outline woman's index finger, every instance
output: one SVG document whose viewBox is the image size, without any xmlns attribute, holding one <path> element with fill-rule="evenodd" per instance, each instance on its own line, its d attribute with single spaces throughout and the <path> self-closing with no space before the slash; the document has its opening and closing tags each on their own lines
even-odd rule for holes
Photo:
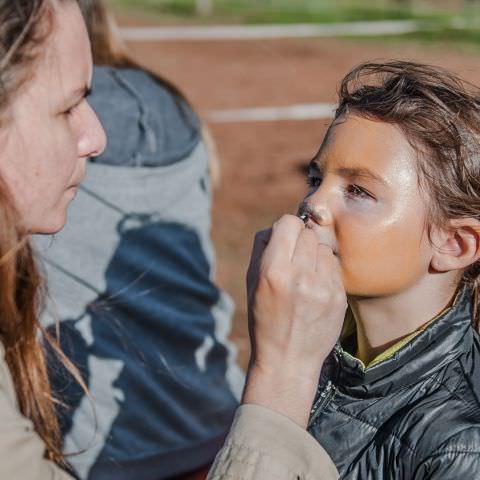
<svg viewBox="0 0 480 480">
<path fill-rule="evenodd" d="M 330 246 L 322 243 L 318 243 L 316 251 L 316 266 L 315 270 L 321 274 L 339 274 L 340 268 L 339 261 L 337 257 Z"/>
<path fill-rule="evenodd" d="M 251 255 L 249 270 L 253 267 L 256 267 L 259 263 L 269 242 L 271 234 L 271 229 L 267 229 L 258 232 L 255 236 L 254 242 Z"/>
<path fill-rule="evenodd" d="M 264 260 L 265 264 L 269 264 L 273 263 L 278 264 L 288 262 L 289 264 L 292 260 L 300 234 L 305 227 L 303 222 L 298 217 L 291 215 L 284 215 L 273 225 L 270 240 L 264 252 Z"/>
</svg>

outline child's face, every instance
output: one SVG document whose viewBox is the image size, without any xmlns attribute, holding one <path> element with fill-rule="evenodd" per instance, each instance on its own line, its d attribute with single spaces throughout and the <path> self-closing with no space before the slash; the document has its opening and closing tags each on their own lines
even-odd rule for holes
<svg viewBox="0 0 480 480">
<path fill-rule="evenodd" d="M 400 129 L 394 125 L 350 115 L 336 121 L 324 143 L 318 156 L 311 164 L 309 171 L 310 190 L 303 202 L 313 218 L 308 224 L 318 236 L 319 242 L 330 245 L 339 258 L 346 292 L 350 295 L 369 296 L 379 296 L 392 295 L 415 285 L 427 275 L 433 250 L 425 226 L 425 201 L 419 189 L 415 163 L 415 152 Z"/>
</svg>

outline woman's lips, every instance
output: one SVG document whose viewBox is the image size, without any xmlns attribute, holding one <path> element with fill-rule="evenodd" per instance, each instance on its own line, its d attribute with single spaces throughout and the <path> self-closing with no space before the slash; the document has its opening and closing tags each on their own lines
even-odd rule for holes
<svg viewBox="0 0 480 480">
<path fill-rule="evenodd" d="M 68 189 L 73 189 L 73 188 L 77 189 L 83 181 L 84 177 L 84 175 L 83 174 L 80 178 L 76 179 L 73 181 L 71 183 L 67 188 Z"/>
<path fill-rule="evenodd" d="M 81 169 L 78 171 L 74 173 L 76 173 L 74 177 L 72 179 L 69 186 L 68 185 L 67 189 L 75 188 L 78 188 L 83 181 L 85 177 L 86 173 L 85 165 L 83 165 Z"/>
</svg>

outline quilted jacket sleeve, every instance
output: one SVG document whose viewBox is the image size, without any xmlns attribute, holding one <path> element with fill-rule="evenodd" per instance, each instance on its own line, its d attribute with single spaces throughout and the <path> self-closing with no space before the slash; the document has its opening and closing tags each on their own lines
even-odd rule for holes
<svg viewBox="0 0 480 480">
<path fill-rule="evenodd" d="M 480 452 L 444 452 L 430 458 L 421 468 L 423 472 L 415 476 L 415 480 L 456 480 L 460 479 L 465 480 L 478 480 L 480 473 Z"/>
<path fill-rule="evenodd" d="M 319 445 L 315 439 L 289 419 L 264 407 L 253 405 L 243 405 L 237 411 L 230 433 L 209 474 L 208 480 L 338 480 L 338 474 L 334 464 L 323 448 Z"/>
<path fill-rule="evenodd" d="M 470 428 L 454 436 L 447 442 L 430 455 L 420 466 L 415 473 L 415 480 L 476 480 L 480 478 L 480 428 Z"/>
</svg>

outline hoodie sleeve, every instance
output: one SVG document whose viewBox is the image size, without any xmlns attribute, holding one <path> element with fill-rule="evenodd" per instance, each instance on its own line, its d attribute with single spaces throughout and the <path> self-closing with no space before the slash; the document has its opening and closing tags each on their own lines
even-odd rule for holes
<svg viewBox="0 0 480 480">
<path fill-rule="evenodd" d="M 255 405 L 242 405 L 237 411 L 230 433 L 209 474 L 208 480 L 337 480 L 339 476 L 335 466 L 329 456 L 313 437 L 285 416 L 263 407 Z"/>
</svg>

